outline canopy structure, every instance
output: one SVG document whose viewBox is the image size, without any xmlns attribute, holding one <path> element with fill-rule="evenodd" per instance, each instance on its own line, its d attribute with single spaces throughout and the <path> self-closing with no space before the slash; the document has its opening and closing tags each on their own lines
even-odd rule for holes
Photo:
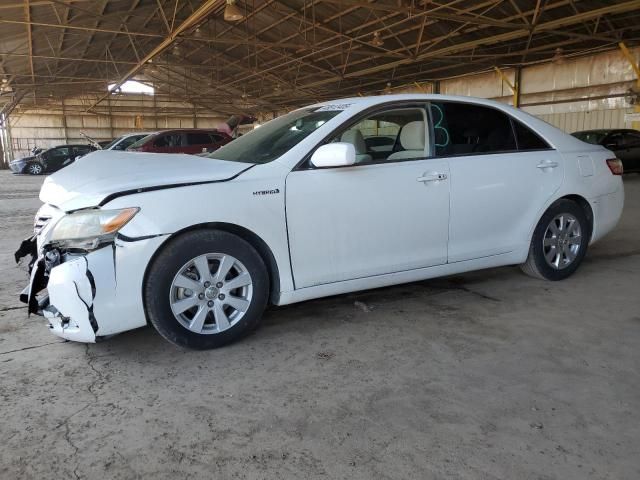
<svg viewBox="0 0 640 480">
<path fill-rule="evenodd" d="M 0 4 L 0 108 L 6 113 L 17 105 L 45 108 L 49 99 L 82 95 L 88 112 L 101 108 L 109 97 L 108 85 L 119 86 L 130 78 L 153 85 L 157 94 L 169 96 L 223 114 L 243 112 L 279 111 L 315 101 L 344 96 L 367 95 L 397 90 L 410 85 L 421 86 L 458 75 L 554 60 L 616 48 L 620 40 L 636 46 L 640 28 L 640 0 L 421 0 L 250 0 L 9 0 Z"/>
</svg>

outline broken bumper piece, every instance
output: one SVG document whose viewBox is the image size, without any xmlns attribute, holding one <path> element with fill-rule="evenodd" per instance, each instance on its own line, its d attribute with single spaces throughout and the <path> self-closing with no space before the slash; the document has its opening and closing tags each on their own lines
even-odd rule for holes
<svg viewBox="0 0 640 480">
<path fill-rule="evenodd" d="M 142 299 L 142 280 L 151 257 L 164 239 L 159 237 L 119 240 L 93 251 L 84 253 L 61 252 L 55 249 L 45 249 L 33 263 L 30 285 L 19 295 L 22 301 L 29 304 L 29 311 L 45 317 L 53 334 L 68 340 L 83 342 L 95 342 L 121 332 L 141 327 L 147 324 Z"/>
<path fill-rule="evenodd" d="M 20 299 L 29 305 L 29 312 L 44 316 L 48 320 L 50 330 L 55 334 L 65 339 L 82 342 L 95 342 L 99 331 L 99 326 L 95 316 L 94 309 L 97 290 L 94 276 L 90 269 L 107 270 L 113 279 L 114 267 L 110 248 L 104 248 L 84 255 L 66 256 L 64 263 L 48 264 L 44 258 L 39 258 L 33 266 L 30 285 L 21 293 Z M 115 282 L 112 281 L 111 290 L 105 289 L 107 294 L 115 291 Z M 37 293 L 46 286 L 47 293 Z"/>
<path fill-rule="evenodd" d="M 82 342 L 95 342 L 99 329 L 94 312 L 94 303 L 96 295 L 95 283 L 89 268 L 89 261 L 87 256 L 81 256 L 56 266 L 51 270 L 47 287 L 50 303 L 40 310 L 49 323 L 49 327 L 53 333 L 65 339 Z"/>
</svg>

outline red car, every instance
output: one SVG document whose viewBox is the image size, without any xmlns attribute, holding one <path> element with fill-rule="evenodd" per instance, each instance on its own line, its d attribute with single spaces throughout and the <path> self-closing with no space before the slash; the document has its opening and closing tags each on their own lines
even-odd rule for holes
<svg viewBox="0 0 640 480">
<path fill-rule="evenodd" d="M 215 151 L 220 147 L 231 141 L 232 137 L 223 132 L 213 129 L 177 129 L 175 130 L 167 130 L 147 136 L 130 146 L 127 150 L 132 151 L 160 153 L 179 153 L 196 154 Z"/>
</svg>

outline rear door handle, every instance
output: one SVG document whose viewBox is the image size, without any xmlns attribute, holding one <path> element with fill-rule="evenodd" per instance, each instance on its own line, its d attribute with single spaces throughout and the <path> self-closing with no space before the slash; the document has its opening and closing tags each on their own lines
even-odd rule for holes
<svg viewBox="0 0 640 480">
<path fill-rule="evenodd" d="M 559 166 L 559 163 L 555 161 L 543 161 L 537 165 L 537 168 L 541 169 L 550 168 L 555 168 Z"/>
<path fill-rule="evenodd" d="M 417 178 L 417 181 L 422 182 L 430 182 L 446 180 L 447 179 L 447 175 L 443 173 L 434 173 L 432 174 L 426 174 L 422 176 Z"/>
</svg>

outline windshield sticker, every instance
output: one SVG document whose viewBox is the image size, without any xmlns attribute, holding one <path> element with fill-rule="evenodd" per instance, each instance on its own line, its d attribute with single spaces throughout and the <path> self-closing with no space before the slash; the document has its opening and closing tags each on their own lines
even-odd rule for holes
<svg viewBox="0 0 640 480">
<path fill-rule="evenodd" d="M 326 105 L 315 110 L 316 112 L 327 111 L 340 111 L 345 110 L 352 106 L 352 104 L 329 104 L 331 105 Z"/>
</svg>

